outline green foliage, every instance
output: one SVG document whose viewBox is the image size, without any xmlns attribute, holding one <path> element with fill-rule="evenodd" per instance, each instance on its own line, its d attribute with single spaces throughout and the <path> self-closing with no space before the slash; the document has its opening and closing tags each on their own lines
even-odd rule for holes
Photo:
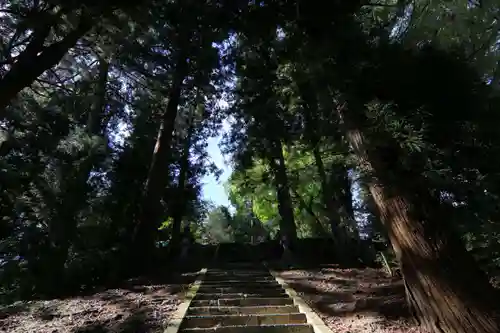
<svg viewBox="0 0 500 333">
<path fill-rule="evenodd" d="M 144 215 L 144 192 L 155 158 L 158 132 L 167 125 L 173 125 L 166 159 L 159 169 L 158 221 L 150 221 L 156 241 L 166 241 L 181 230 L 173 221 L 189 226 L 198 242 L 250 242 L 275 236 L 286 227 L 299 237 L 365 238 L 387 248 L 387 238 L 366 185 L 366 177 L 345 139 L 336 111 L 347 101 L 358 106 L 347 110 L 362 126 L 373 153 L 380 157 L 388 180 L 402 188 L 414 186 L 411 181 L 419 178 L 418 189 L 435 197 L 469 247 L 491 272 L 498 267 L 499 214 L 498 209 L 499 190 L 498 81 L 498 5 L 492 2 L 479 5 L 464 1 L 383 1 L 375 3 L 337 2 L 332 9 L 316 2 L 272 1 L 152 1 L 137 7 L 114 2 L 95 2 L 12 1 L 0 10 L 0 87 L 19 87 L 0 97 L 0 292 L 12 298 L 54 295 L 132 274 L 123 263 L 131 253 L 142 251 L 132 246 L 140 218 Z M 226 185 L 233 211 L 223 207 L 212 207 L 201 196 L 203 176 L 221 173 L 208 157 L 207 139 L 220 133 L 223 119 L 229 118 L 233 128 L 225 135 L 224 150 L 232 159 L 234 170 Z M 176 117 L 164 117 L 182 60 L 185 64 Z M 74 35 L 75 43 L 66 43 L 61 55 L 42 62 L 50 47 Z M 16 74 L 16 69 L 36 76 L 31 80 Z M 417 203 L 424 194 L 408 190 Z"/>
<path fill-rule="evenodd" d="M 113 281 L 130 273 L 123 264 L 131 250 L 130 246 L 141 207 L 141 200 L 159 127 L 158 116 L 165 105 L 171 77 L 169 71 L 175 60 L 171 55 L 174 50 L 185 51 L 186 40 L 166 38 L 178 31 L 188 32 L 200 23 L 206 28 L 208 23 L 195 18 L 213 18 L 214 8 L 206 3 L 179 4 L 175 2 L 154 1 L 138 11 L 125 6 L 109 15 L 104 7 L 111 4 L 89 8 L 95 16 L 95 25 L 74 49 L 71 44 L 64 59 L 28 85 L 1 115 L 2 138 L 0 165 L 1 190 L 0 213 L 2 217 L 1 276 L 2 294 L 14 297 L 29 297 L 60 294 L 86 286 Z M 175 207 L 182 206 L 184 223 L 193 225 L 195 236 L 200 234 L 200 224 L 206 214 L 206 204 L 201 197 L 201 180 L 204 175 L 219 172 L 206 156 L 207 139 L 218 130 L 221 117 L 215 97 L 221 93 L 215 87 L 220 77 L 213 69 L 218 66 L 218 50 L 211 45 L 221 40 L 221 26 L 212 26 L 190 36 L 191 48 L 190 71 L 175 127 L 172 153 L 164 176 L 168 179 L 161 201 L 165 220 L 171 219 Z M 9 67 L 23 46 L 36 44 L 35 38 L 27 35 L 30 26 L 44 27 L 40 17 L 47 13 L 65 9 L 42 1 L 31 4 L 26 2 L 14 3 L 2 10 L 2 28 L 1 85 L 9 79 Z M 65 14 L 52 23 L 47 40 L 59 40 L 72 28 L 66 21 L 73 20 Z M 186 143 L 185 123 L 196 108 L 188 146 L 188 166 L 181 165 Z M 157 240 L 170 238 L 168 228 L 157 233 Z M 186 167 L 183 185 L 179 186 L 178 179 L 181 169 Z M 191 20 L 177 21 L 180 12 Z M 182 203 L 174 200 L 182 192 Z M 105 73 L 102 64 L 108 64 Z"/>
<path fill-rule="evenodd" d="M 249 204 L 233 213 L 225 206 L 214 207 L 208 214 L 206 220 L 202 223 L 203 230 L 201 238 L 204 242 L 214 244 L 227 242 L 252 243 L 267 239 L 269 236 L 269 229 L 262 225 L 262 222 L 254 214 Z"/>
</svg>

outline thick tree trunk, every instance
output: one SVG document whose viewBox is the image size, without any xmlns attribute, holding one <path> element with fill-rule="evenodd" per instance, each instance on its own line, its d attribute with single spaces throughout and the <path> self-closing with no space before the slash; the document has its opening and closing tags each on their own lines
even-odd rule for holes
<svg viewBox="0 0 500 333">
<path fill-rule="evenodd" d="M 446 220 L 447 216 L 436 214 L 437 208 L 427 206 L 426 209 L 430 208 L 431 214 L 422 214 L 423 209 L 410 200 L 408 195 L 394 184 L 387 183 L 384 176 L 386 171 L 375 153 L 367 147 L 362 133 L 351 111 L 347 112 L 341 107 L 338 112 L 349 142 L 358 158 L 359 167 L 371 176 L 369 188 L 380 213 L 381 220 L 388 232 L 390 240 L 401 266 L 402 273 L 406 283 L 411 303 L 422 326 L 433 333 L 498 333 L 500 328 L 496 315 L 498 310 L 496 292 L 489 283 L 487 278 L 455 235 L 451 231 Z M 409 183 L 407 178 L 402 184 Z"/>
<path fill-rule="evenodd" d="M 78 41 L 81 37 L 91 29 L 92 25 L 90 19 L 82 18 L 78 26 L 67 34 L 63 39 L 44 48 L 44 43 L 49 35 L 52 25 L 50 21 L 36 29 L 33 33 L 33 37 L 28 45 L 18 57 L 7 73 L 0 79 L 0 118 L 4 116 L 5 109 L 21 90 L 29 86 L 42 74 L 47 70 L 58 64 L 64 56 Z"/>
<path fill-rule="evenodd" d="M 297 238 L 296 227 L 294 219 L 293 208 L 290 192 L 288 177 L 286 169 L 285 160 L 283 154 L 283 148 L 280 141 L 276 140 L 273 150 L 273 158 L 270 159 L 270 163 L 274 173 L 275 179 L 275 184 L 277 192 L 278 208 L 281 217 L 280 226 L 281 235 L 286 235 L 291 242 Z"/>
<path fill-rule="evenodd" d="M 185 196 L 184 194 L 186 181 L 188 177 L 189 167 L 189 152 L 191 145 L 192 136 L 194 131 L 194 117 L 192 116 L 189 122 L 189 126 L 180 163 L 180 169 L 178 181 L 177 193 L 175 201 L 176 203 L 174 209 L 172 228 L 171 248 L 175 254 L 180 247 L 181 237 L 181 227 L 186 208 Z"/>
<path fill-rule="evenodd" d="M 176 67 L 166 109 L 163 115 L 161 124 L 155 145 L 143 196 L 141 215 L 135 229 L 134 236 L 135 250 L 137 254 L 141 253 L 147 255 L 152 253 L 155 247 L 154 240 L 156 228 L 158 227 L 162 217 L 161 200 L 168 177 L 168 159 L 171 147 L 171 142 L 181 96 L 182 86 L 187 70 L 186 56 L 180 55 Z"/>
</svg>

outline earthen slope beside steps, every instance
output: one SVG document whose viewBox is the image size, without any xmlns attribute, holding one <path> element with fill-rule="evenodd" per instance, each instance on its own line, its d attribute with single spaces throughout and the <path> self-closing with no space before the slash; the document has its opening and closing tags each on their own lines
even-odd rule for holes
<svg viewBox="0 0 500 333">
<path fill-rule="evenodd" d="M 246 265 L 236 264 L 219 269 L 208 269 L 201 284 L 188 309 L 179 329 L 179 333 L 259 333 L 314 333 L 313 327 L 307 323 L 307 319 L 283 288 L 265 268 L 259 265 L 251 264 Z"/>
</svg>

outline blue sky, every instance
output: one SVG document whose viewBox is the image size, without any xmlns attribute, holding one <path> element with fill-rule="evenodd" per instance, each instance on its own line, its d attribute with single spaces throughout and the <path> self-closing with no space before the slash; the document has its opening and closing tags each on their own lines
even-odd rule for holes
<svg viewBox="0 0 500 333">
<path fill-rule="evenodd" d="M 206 176 L 203 180 L 204 185 L 202 189 L 203 197 L 208 200 L 211 200 L 214 204 L 228 206 L 230 205 L 224 186 L 225 182 L 231 174 L 231 168 L 228 162 L 226 162 L 224 156 L 223 156 L 219 147 L 219 143 L 221 142 L 223 133 L 229 130 L 229 124 L 224 121 L 222 133 L 219 136 L 208 139 L 208 146 L 207 151 L 211 159 L 223 172 L 218 181 L 216 179 L 213 175 Z"/>
<path fill-rule="evenodd" d="M 212 175 L 208 175 L 202 179 L 203 184 L 202 191 L 203 198 L 211 201 L 215 204 L 230 207 L 230 203 L 226 192 L 224 188 L 224 184 L 232 172 L 230 165 L 225 160 L 219 147 L 223 135 L 230 130 L 230 124 L 228 121 L 224 121 L 221 133 L 216 137 L 209 138 L 207 150 L 210 160 L 216 164 L 218 168 L 224 170 L 218 180 Z M 131 132 L 123 122 L 118 125 L 118 133 L 115 134 L 112 139 L 118 143 L 123 143 L 125 139 Z M 224 99 L 218 101 L 219 106 L 223 108 L 229 107 L 227 103 Z M 126 111 L 129 112 L 128 107 L 126 105 Z"/>
</svg>

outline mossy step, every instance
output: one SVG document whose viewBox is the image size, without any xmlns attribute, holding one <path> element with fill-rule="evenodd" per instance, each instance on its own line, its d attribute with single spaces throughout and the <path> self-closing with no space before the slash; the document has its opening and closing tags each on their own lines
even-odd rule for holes
<svg viewBox="0 0 500 333">
<path fill-rule="evenodd" d="M 293 324 L 289 325 L 273 325 L 251 326 L 225 326 L 209 328 L 191 328 L 181 329 L 180 332 L 205 333 L 314 333 L 312 326 L 307 324 Z"/>
<path fill-rule="evenodd" d="M 273 325 L 296 324 L 303 324 L 307 323 L 307 319 L 304 313 L 290 313 L 288 314 L 280 314 L 236 315 L 226 315 L 204 316 L 186 316 L 182 323 L 181 328 L 209 328 L 217 326 L 238 326 L 245 325 L 252 326 Z"/>
<path fill-rule="evenodd" d="M 294 305 L 274 306 L 249 306 L 245 307 L 229 306 L 214 306 L 196 307 L 192 305 L 188 309 L 186 315 L 193 316 L 223 315 L 239 315 L 262 314 L 273 314 L 296 313 L 300 313 L 298 306 Z"/>
<path fill-rule="evenodd" d="M 191 302 L 191 306 L 253 306 L 278 305 L 293 305 L 293 300 L 290 298 L 285 298 L 279 297 L 273 298 L 269 298 L 246 298 L 232 299 L 228 299 L 220 298 L 222 299 L 202 300 L 194 300 Z"/>
</svg>

